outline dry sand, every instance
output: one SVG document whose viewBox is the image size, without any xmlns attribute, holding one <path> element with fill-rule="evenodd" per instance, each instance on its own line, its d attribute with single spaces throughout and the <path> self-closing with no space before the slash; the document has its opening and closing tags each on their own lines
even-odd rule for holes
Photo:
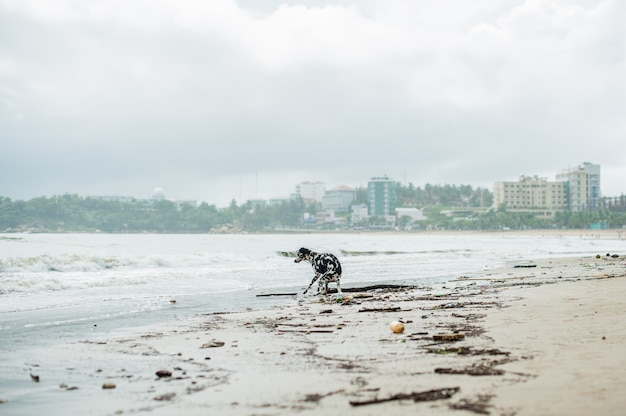
<svg viewBox="0 0 626 416">
<path fill-rule="evenodd" d="M 38 368 L 25 368 L 25 374 L 36 370 L 55 392 L 45 396 L 51 410 L 47 414 L 145 414 L 304 415 L 353 414 L 357 415 L 452 414 L 534 415 L 623 415 L 626 411 L 626 395 L 622 392 L 626 381 L 626 259 L 588 257 L 530 262 L 463 277 L 441 292 L 423 289 L 381 289 L 324 298 L 298 297 L 288 306 L 236 313 L 206 315 L 183 321 L 176 327 L 158 327 L 109 339 L 91 339 L 45 352 L 37 357 Z M 402 319 L 406 331 L 397 335 L 390 330 L 389 322 Z M 102 389 L 106 382 L 116 388 Z"/>
</svg>

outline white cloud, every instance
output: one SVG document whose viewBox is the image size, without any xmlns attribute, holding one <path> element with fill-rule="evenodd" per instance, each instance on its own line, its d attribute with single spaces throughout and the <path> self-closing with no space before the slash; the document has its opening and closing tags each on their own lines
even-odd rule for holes
<svg viewBox="0 0 626 416">
<path fill-rule="evenodd" d="M 86 189 L 84 182 L 97 183 L 104 189 L 125 186 L 130 195 L 138 187 L 151 189 L 158 185 L 193 196 L 205 191 L 207 183 L 224 183 L 260 172 L 280 195 L 285 193 L 281 179 L 321 179 L 350 185 L 384 173 L 416 182 L 487 183 L 522 174 L 550 171 L 587 161 L 603 164 L 603 172 L 620 172 L 623 166 L 619 153 L 605 150 L 621 146 L 626 127 L 623 115 L 626 107 L 624 32 L 620 20 L 625 8 L 620 1 L 511 0 L 453 1 L 302 1 L 287 3 L 271 0 L 243 3 L 227 0 L 128 0 L 122 1 L 0 0 L 0 132 L 11 138 L 0 143 L 0 175 L 13 170 L 31 181 L 0 186 L 0 194 L 30 195 Z M 34 149 L 55 157 L 36 159 L 28 153 Z M 112 160 L 119 169 L 106 172 Z M 602 182 L 619 181 L 606 174 Z"/>
</svg>

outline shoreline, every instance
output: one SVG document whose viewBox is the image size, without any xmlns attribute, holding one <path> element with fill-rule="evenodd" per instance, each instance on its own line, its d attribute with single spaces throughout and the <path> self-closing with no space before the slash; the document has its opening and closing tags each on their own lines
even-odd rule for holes
<svg viewBox="0 0 626 416">
<path fill-rule="evenodd" d="M 196 415 L 217 411 L 229 415 L 265 414 L 269 415 L 376 414 L 400 415 L 409 412 L 425 412 L 433 415 L 464 414 L 524 415 L 551 414 L 621 414 L 626 403 L 623 393 L 626 333 L 624 297 L 626 293 L 626 257 L 587 257 L 536 260 L 459 277 L 449 287 L 436 291 L 421 289 L 380 289 L 347 294 L 342 298 L 295 297 L 285 305 L 257 310 L 205 314 L 114 335 L 98 335 L 69 344 L 24 352 L 23 361 L 10 366 L 19 380 L 15 388 L 0 394 L 0 409 L 16 415 L 45 411 L 49 414 L 86 413 L 102 415 L 142 412 L 160 416 L 174 412 Z M 399 335 L 390 330 L 389 322 L 402 319 L 406 330 Z"/>
<path fill-rule="evenodd" d="M 164 235 L 270 235 L 315 234 L 360 234 L 403 235 L 470 235 L 474 234 L 487 235 L 509 235 L 513 236 L 524 235 L 557 236 L 579 236 L 583 238 L 612 239 L 617 239 L 621 240 L 626 239 L 626 228 L 593 229 L 585 228 L 583 229 L 535 229 L 517 230 L 513 229 L 509 230 L 412 230 L 408 231 L 390 230 L 288 230 L 261 232 L 221 233 L 149 233 L 145 232 L 127 233 L 116 233 L 69 231 L 1 231 L 0 235 L 41 234 L 78 234 L 111 235 L 143 235 L 147 234 Z"/>
</svg>

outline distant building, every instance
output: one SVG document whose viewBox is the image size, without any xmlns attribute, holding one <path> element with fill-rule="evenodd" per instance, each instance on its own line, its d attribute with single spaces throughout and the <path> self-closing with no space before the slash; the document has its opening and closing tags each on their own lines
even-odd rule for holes
<svg viewBox="0 0 626 416">
<path fill-rule="evenodd" d="M 368 208 L 366 204 L 356 204 L 351 206 L 351 214 L 352 226 L 362 225 L 362 222 L 368 218 Z"/>
<path fill-rule="evenodd" d="M 395 217 L 396 201 L 396 182 L 385 176 L 382 177 L 372 177 L 368 183 L 368 186 L 369 216 L 375 216 L 389 218 L 393 221 Z"/>
<path fill-rule="evenodd" d="M 268 202 L 269 206 L 279 206 L 285 203 L 285 204 L 290 202 L 293 199 L 287 198 L 271 198 L 273 199 L 269 199 Z"/>
<path fill-rule="evenodd" d="M 152 200 L 157 201 L 162 201 L 166 199 L 165 192 L 162 188 L 158 187 L 154 189 L 152 195 Z"/>
<path fill-rule="evenodd" d="M 601 186 L 600 165 L 585 162 L 577 167 L 562 171 L 557 174 L 557 180 L 564 183 L 568 206 L 569 210 L 573 212 L 590 211 L 596 211 L 600 207 L 601 191 Z"/>
<path fill-rule="evenodd" d="M 350 187 L 341 185 L 327 191 L 322 198 L 322 208 L 325 210 L 332 210 L 336 212 L 348 212 L 352 203 L 356 198 L 356 190 Z"/>
<path fill-rule="evenodd" d="M 417 221 L 426 220 L 427 218 L 420 209 L 414 208 L 396 208 L 396 221 L 403 217 L 408 217 L 412 221 Z"/>
<path fill-rule="evenodd" d="M 335 214 L 333 210 L 325 210 L 321 211 L 318 211 L 315 216 L 316 222 L 316 224 L 321 225 L 333 223 L 336 221 Z"/>
<path fill-rule="evenodd" d="M 322 198 L 325 193 L 325 183 L 317 181 L 315 182 L 306 181 L 296 185 L 296 194 L 300 196 L 305 202 L 309 204 L 311 203 L 322 202 Z"/>
<path fill-rule="evenodd" d="M 513 182 L 495 182 L 494 187 L 494 207 L 505 206 L 507 211 L 512 212 L 520 212 L 533 213 L 542 216 L 553 216 L 557 212 L 567 210 L 567 202 L 564 183 L 560 181 L 550 182 L 545 178 L 541 178 L 536 175 L 532 177 L 528 176 L 520 176 L 519 181 Z"/>
</svg>

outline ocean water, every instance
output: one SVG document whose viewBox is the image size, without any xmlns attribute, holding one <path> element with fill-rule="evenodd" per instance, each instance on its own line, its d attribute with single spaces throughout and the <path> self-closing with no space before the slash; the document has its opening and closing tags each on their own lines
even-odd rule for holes
<svg viewBox="0 0 626 416">
<path fill-rule="evenodd" d="M 99 234 L 0 234 L 0 351 L 18 351 L 20 347 L 79 339 L 94 331 L 105 332 L 175 319 L 194 314 L 264 307 L 291 300 L 277 297 L 259 298 L 257 294 L 277 292 L 302 292 L 313 276 L 310 264 L 293 262 L 293 253 L 302 246 L 318 251 L 330 251 L 339 256 L 343 266 L 342 286 L 346 287 L 370 283 L 390 282 L 413 284 L 420 287 L 441 287 L 448 280 L 500 266 L 508 262 L 550 257 L 573 256 L 626 251 L 626 240 L 599 239 L 589 235 L 448 234 L 340 233 L 333 234 L 209 235 L 161 235 L 147 234 L 125 235 Z"/>
</svg>

